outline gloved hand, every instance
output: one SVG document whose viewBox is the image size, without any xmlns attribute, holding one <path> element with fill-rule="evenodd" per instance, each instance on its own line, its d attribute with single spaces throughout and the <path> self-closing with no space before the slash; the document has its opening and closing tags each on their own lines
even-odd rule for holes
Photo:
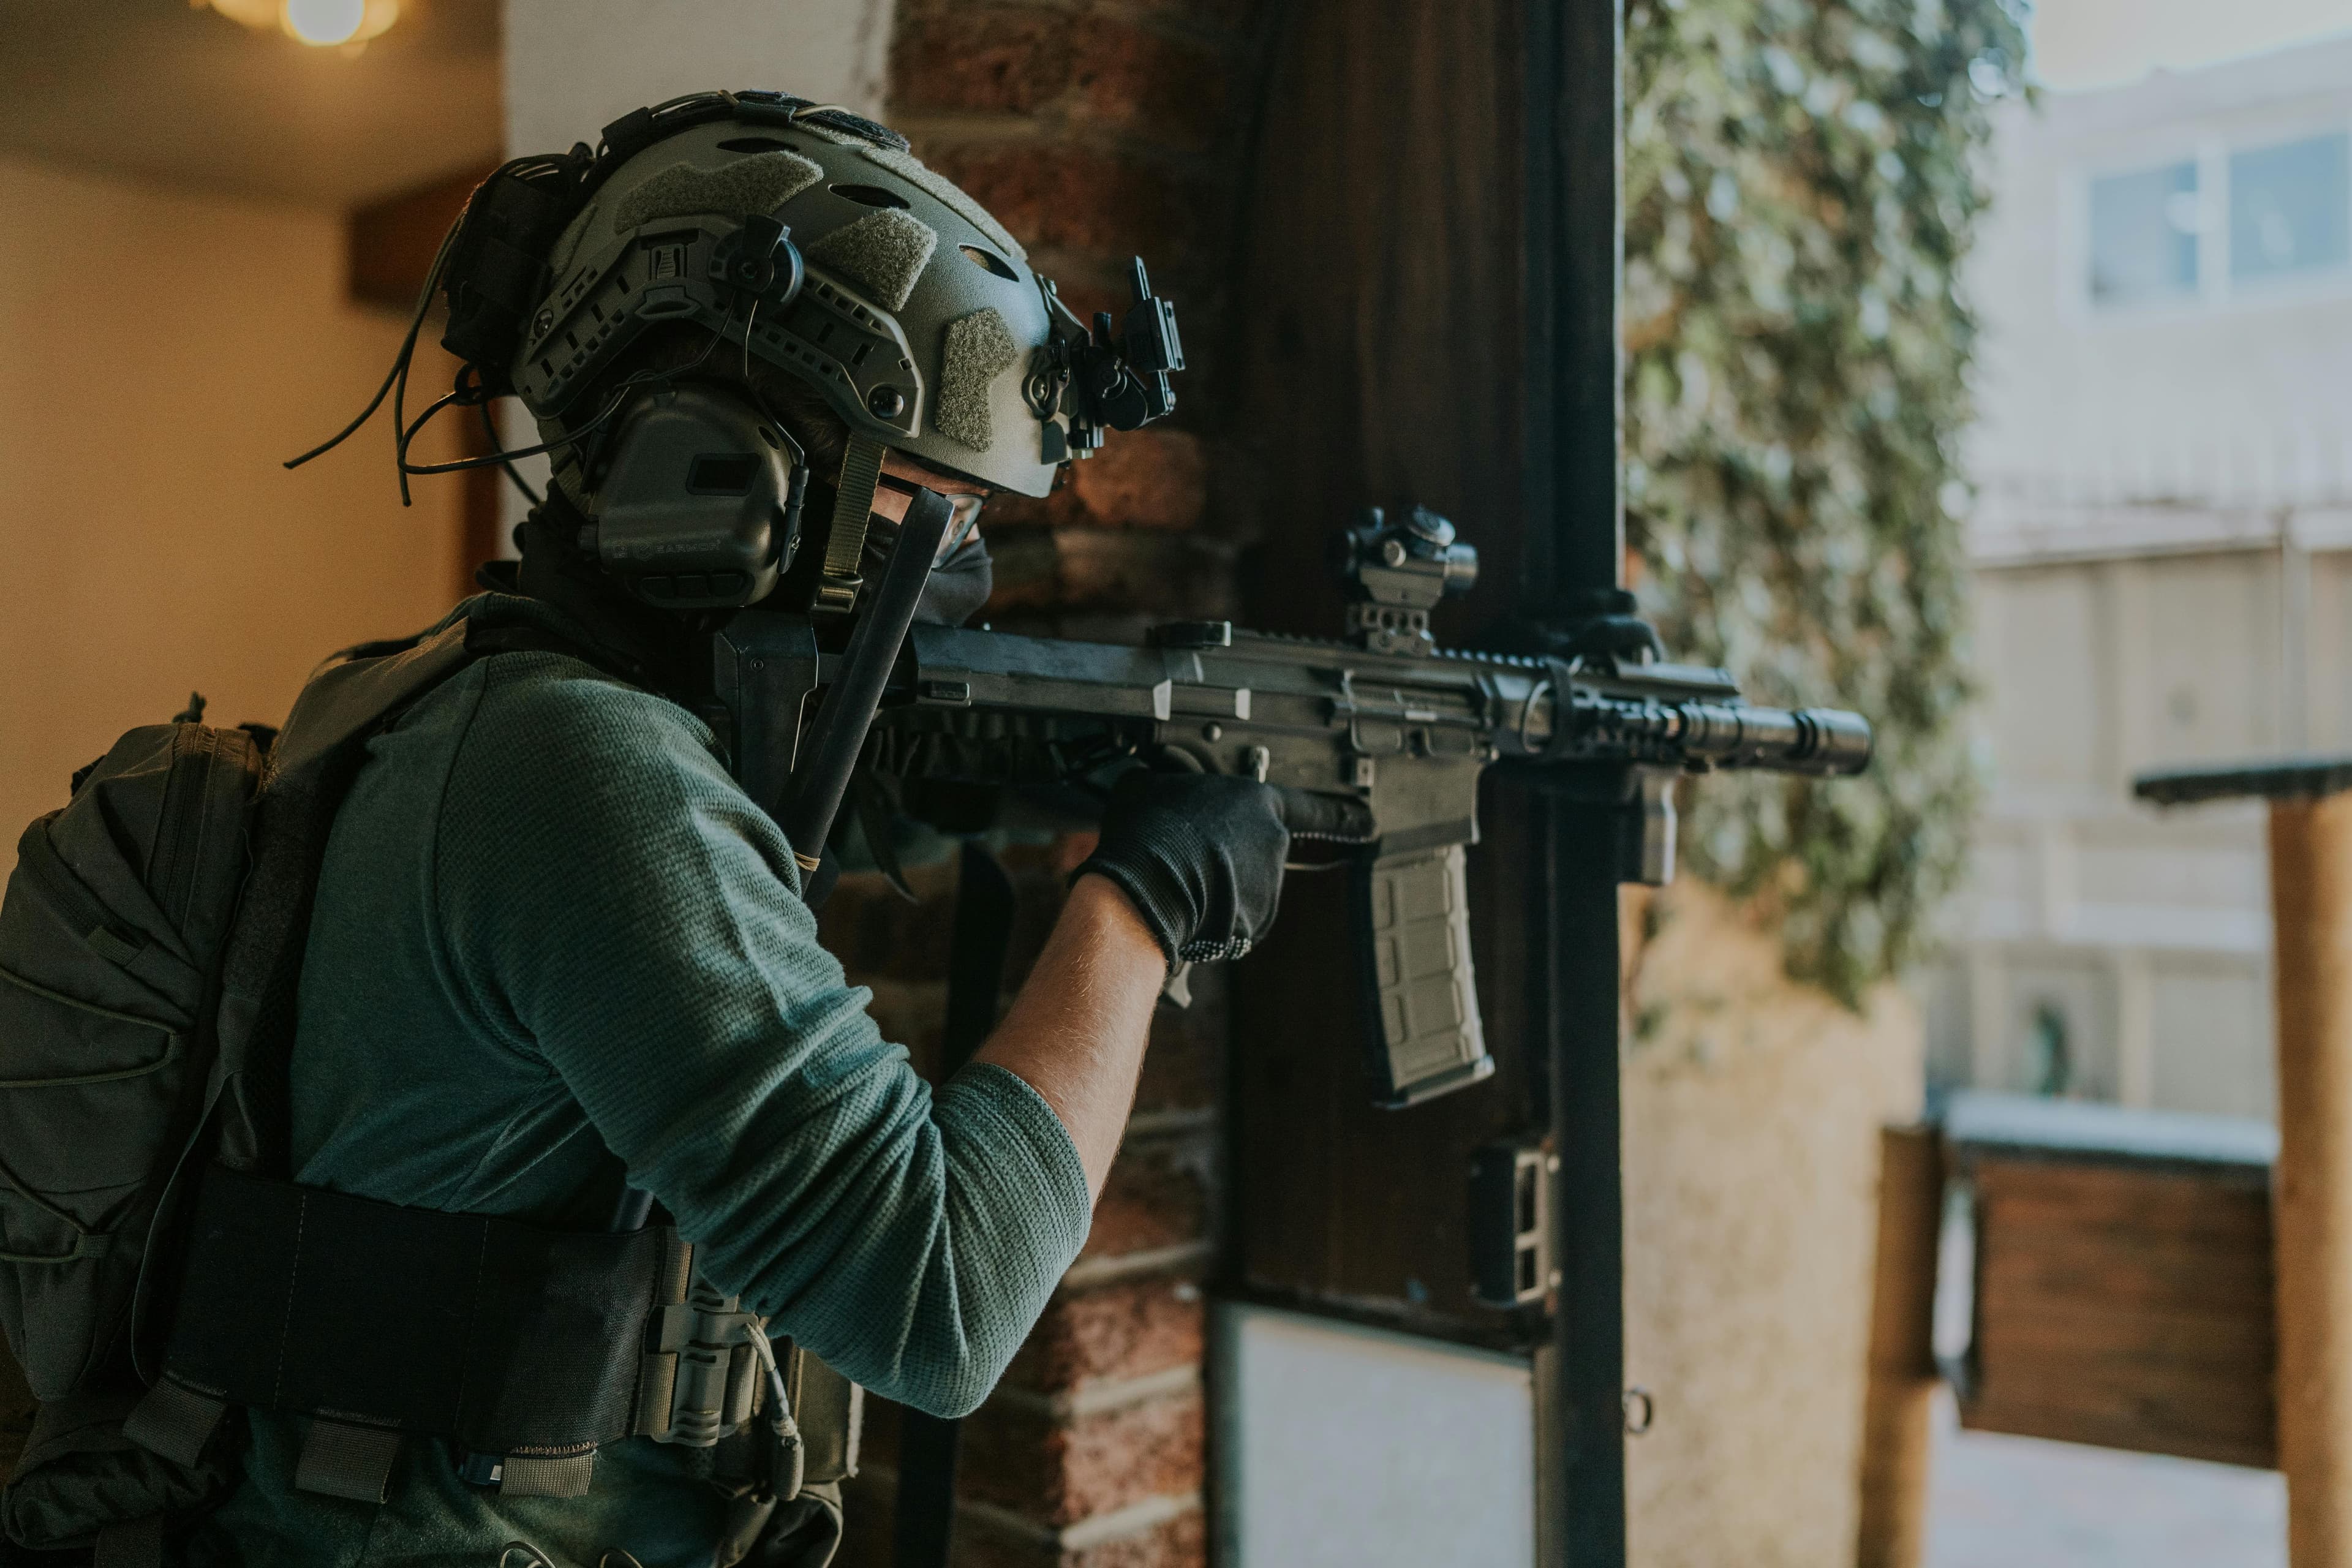
<svg viewBox="0 0 2352 1568">
<path fill-rule="evenodd" d="M 1125 891 L 1172 963 L 1240 958 L 1267 931 L 1276 916 L 1289 839 L 1278 791 L 1249 778 L 1204 773 L 1154 773 L 1139 768 L 1120 779 L 1103 821 L 1097 849 L 1072 875 L 1101 874 Z"/>
</svg>

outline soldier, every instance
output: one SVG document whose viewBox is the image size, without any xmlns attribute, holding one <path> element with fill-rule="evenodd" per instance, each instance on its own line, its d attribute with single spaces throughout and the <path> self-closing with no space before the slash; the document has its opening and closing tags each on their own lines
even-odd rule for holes
<svg viewBox="0 0 2352 1568">
<path fill-rule="evenodd" d="M 542 256 L 516 254 L 519 227 L 451 247 L 453 322 L 487 298 L 527 301 L 510 376 L 553 447 L 554 482 L 520 531 L 523 556 L 507 588 L 461 605 L 490 648 L 380 733 L 334 822 L 310 929 L 289 1075 L 293 1180 L 414 1208 L 601 1230 L 642 1191 L 685 1237 L 722 1366 L 750 1338 L 721 1300 L 866 1388 L 948 1416 L 985 1397 L 1082 1243 L 1131 1103 L 1151 1011 L 1178 953 L 1243 951 L 1274 918 L 1287 837 L 1271 792 L 1245 779 L 1198 778 L 1121 795 L 1027 982 L 974 1063 L 932 1090 L 881 1034 L 817 935 L 792 843 L 736 784 L 699 710 L 708 632 L 751 596 L 854 593 L 842 565 L 877 559 L 924 490 L 953 506 L 923 614 L 960 622 L 987 596 L 986 555 L 972 525 L 992 491 L 1044 495 L 1080 430 L 1033 383 L 1062 314 L 1000 225 L 877 125 L 774 95 L 712 95 L 730 107 L 612 130 L 598 176 Z M 325 1415 L 254 1407 L 243 1482 L 191 1542 L 195 1561 L 374 1563 L 599 1563 L 824 1564 L 842 1529 L 836 1484 L 791 1485 L 753 1444 L 761 1421 L 715 1442 L 640 1386 L 635 1431 L 567 1469 L 410 1436 L 382 1476 L 362 1476 L 316 1436 Z M 730 257 L 792 269 L 821 315 L 787 318 L 782 281 L 669 275 L 701 226 L 741 233 Z M 687 563 L 637 547 L 712 491 L 750 547 L 737 557 Z M 843 1446 L 805 1407 L 797 1441 L 811 1456 Z M 730 470 L 702 452 L 744 447 L 759 462 Z M 785 1397 L 785 1375 L 763 1382 L 763 1418 Z M 612 316 L 583 304 L 621 278 Z"/>
</svg>

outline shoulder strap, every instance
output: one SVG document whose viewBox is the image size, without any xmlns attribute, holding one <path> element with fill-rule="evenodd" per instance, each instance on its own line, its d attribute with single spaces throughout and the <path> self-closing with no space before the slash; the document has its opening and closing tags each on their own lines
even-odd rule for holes
<svg viewBox="0 0 2352 1568">
<path fill-rule="evenodd" d="M 469 653 L 478 657 L 511 652 L 540 652 L 559 654 L 584 662 L 618 680 L 633 685 L 645 685 L 645 672 L 616 652 L 584 639 L 569 637 L 539 623 L 516 621 L 488 622 L 478 619 L 467 622 L 466 643 Z"/>
<path fill-rule="evenodd" d="M 304 688 L 271 751 L 254 815 L 252 868 L 224 961 L 218 1018 L 219 1046 L 206 1101 L 223 1105 L 215 1157 L 238 1169 L 270 1169 L 283 1159 L 286 1068 L 303 947 L 317 879 L 332 819 L 365 756 L 364 742 L 394 716 L 470 662 L 464 620 L 412 643 L 369 645 L 322 667 Z"/>
<path fill-rule="evenodd" d="M 471 657 L 467 641 L 470 620 L 460 620 L 414 642 L 367 645 L 316 671 L 301 692 L 273 748 L 273 780 L 308 769 L 323 767 L 392 716 L 465 666 Z"/>
</svg>

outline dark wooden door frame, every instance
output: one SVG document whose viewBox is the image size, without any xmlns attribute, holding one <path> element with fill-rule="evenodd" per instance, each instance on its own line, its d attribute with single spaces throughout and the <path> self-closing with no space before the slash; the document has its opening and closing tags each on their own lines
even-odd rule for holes
<svg viewBox="0 0 2352 1568">
<path fill-rule="evenodd" d="M 1257 442 L 1260 527 L 1242 575 L 1245 619 L 1272 630 L 1329 637 L 1341 610 L 1321 563 L 1328 534 L 1363 502 L 1424 501 L 1455 517 L 1485 559 L 1477 591 L 1438 612 L 1441 642 L 1543 636 L 1613 606 L 1622 573 L 1619 329 L 1622 0 L 1288 0 L 1273 32 L 1234 294 L 1239 442 Z M 1536 1385 L 1538 1562 L 1545 1568 L 1621 1568 L 1625 1555 L 1622 1198 L 1619 1113 L 1618 777 L 1584 777 L 1559 790 L 1496 776 L 1480 809 L 1487 841 L 1472 852 L 1472 933 L 1497 1073 L 1484 1086 L 1400 1113 L 1365 1104 L 1341 890 L 1328 879 L 1298 878 L 1263 952 L 1231 974 L 1237 1029 L 1230 1096 L 1232 1193 L 1220 1294 L 1530 1356 Z M 1481 1146 L 1536 1134 L 1558 1152 L 1552 1252 L 1561 1278 L 1550 1306 L 1497 1312 L 1471 1300 L 1467 1167 Z"/>
<path fill-rule="evenodd" d="M 1559 797 L 1535 804 L 1538 858 L 1527 887 L 1529 947 L 1528 1016 L 1542 1033 L 1537 1094 L 1557 1153 L 1553 1247 L 1561 1276 L 1549 1343 L 1536 1354 L 1538 1561 L 1549 1568 L 1622 1568 L 1626 1560 L 1623 1201 L 1621 1129 L 1619 868 L 1612 853 L 1617 808 Z M 1525 489 L 1528 501 L 1525 613 L 1538 625 L 1565 625 L 1602 611 L 1623 584 L 1622 287 L 1622 121 L 1623 39 L 1622 0 L 1528 0 L 1527 144 L 1528 373 Z"/>
</svg>

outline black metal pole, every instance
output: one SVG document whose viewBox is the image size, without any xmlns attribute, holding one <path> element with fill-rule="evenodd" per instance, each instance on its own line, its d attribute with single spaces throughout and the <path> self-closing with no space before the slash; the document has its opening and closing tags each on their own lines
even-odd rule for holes
<svg viewBox="0 0 2352 1568">
<path fill-rule="evenodd" d="M 1550 1342 L 1537 1354 L 1538 1559 L 1548 1568 L 1622 1568 L 1626 1561 L 1624 1463 L 1623 1226 L 1621 1137 L 1617 827 L 1622 807 L 1601 803 L 1616 791 L 1600 781 L 1582 799 L 1538 800 L 1529 924 L 1538 936 L 1529 984 L 1557 1168 L 1552 1244 L 1559 1278 Z M 1530 344 L 1528 489 L 1529 502 L 1528 613 L 1556 626 L 1616 608 L 1625 555 L 1621 468 L 1622 372 L 1619 314 L 1622 264 L 1622 0 L 1528 0 L 1527 139 Z"/>
</svg>

